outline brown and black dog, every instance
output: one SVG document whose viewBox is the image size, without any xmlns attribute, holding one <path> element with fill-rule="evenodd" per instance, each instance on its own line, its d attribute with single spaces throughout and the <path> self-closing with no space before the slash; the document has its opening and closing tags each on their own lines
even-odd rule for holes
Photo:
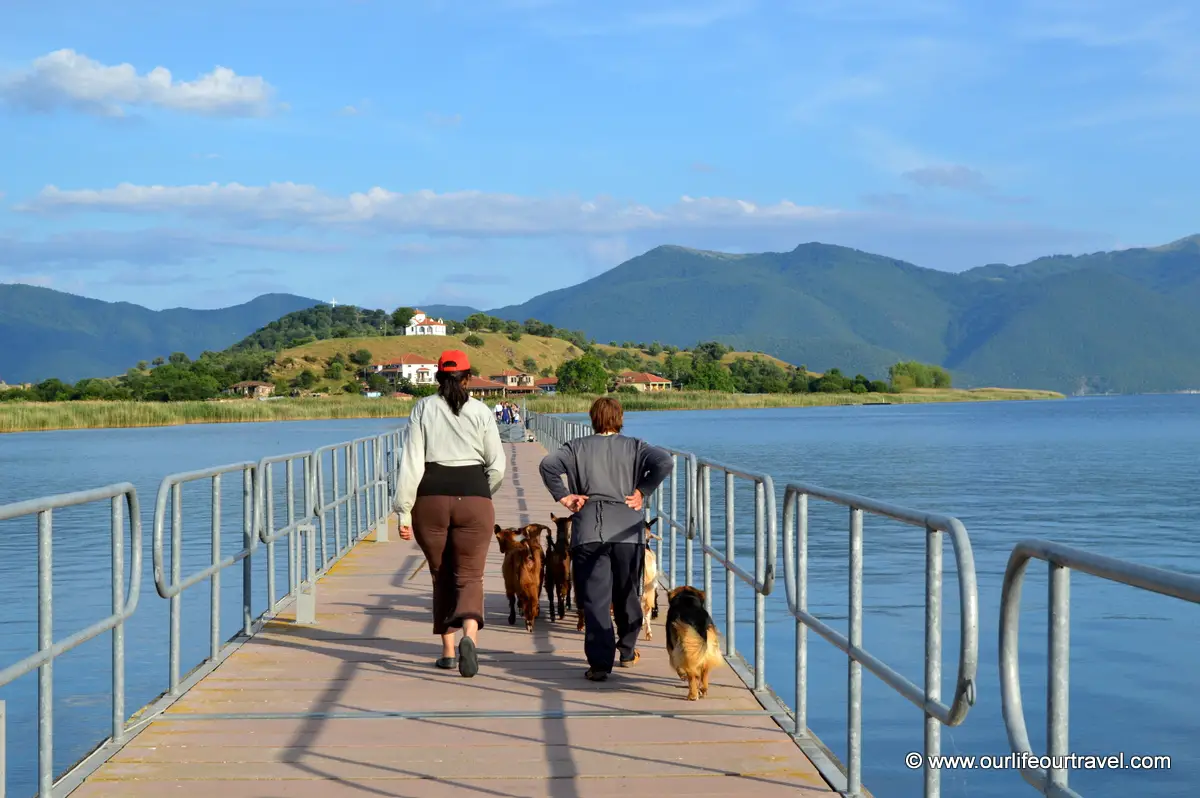
<svg viewBox="0 0 1200 798">
<path fill-rule="evenodd" d="M 559 619 L 565 618 L 565 609 L 571 606 L 572 579 L 569 546 L 573 521 L 571 517 L 559 517 L 551 513 L 551 518 L 556 528 L 556 534 L 547 529 L 547 547 L 545 561 L 545 585 L 550 611 L 550 620 L 555 621 L 555 601 L 557 596 L 557 615 Z"/>
<path fill-rule="evenodd" d="M 519 598 L 527 630 L 532 632 L 535 618 L 539 615 L 539 601 L 544 579 L 543 561 L 544 557 L 539 534 L 548 528 L 540 524 L 529 524 L 522 528 L 503 529 L 496 524 L 494 532 L 504 557 L 502 569 L 509 606 L 509 625 L 516 625 L 516 603 Z"/>
<path fill-rule="evenodd" d="M 695 700 L 708 694 L 710 671 L 723 662 L 719 636 L 712 618 L 705 608 L 703 591 L 691 586 L 676 587 L 668 593 L 669 606 L 666 621 L 666 646 L 671 666 L 688 685 L 687 700 Z"/>
</svg>

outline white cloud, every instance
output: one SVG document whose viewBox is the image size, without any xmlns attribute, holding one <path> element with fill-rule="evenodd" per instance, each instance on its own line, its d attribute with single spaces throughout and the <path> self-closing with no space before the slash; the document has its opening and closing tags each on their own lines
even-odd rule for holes
<svg viewBox="0 0 1200 798">
<path fill-rule="evenodd" d="M 105 65 L 71 49 L 62 49 L 37 58 L 28 69 L 0 79 L 0 100 L 15 108 L 45 113 L 63 107 L 106 116 L 123 116 L 128 107 L 157 108 L 208 116 L 260 116 L 270 112 L 274 88 L 261 77 L 241 76 L 221 65 L 192 81 L 175 81 L 169 69 L 159 66 L 140 76 L 132 64 Z"/>
<path fill-rule="evenodd" d="M 397 193 L 378 187 L 344 196 L 327 195 L 315 186 L 287 183 L 248 187 L 237 183 L 178 186 L 142 186 L 125 183 L 109 189 L 64 190 L 49 185 L 31 201 L 15 209 L 30 212 L 99 211 L 144 214 L 173 213 L 202 218 L 225 218 L 231 221 L 331 225 L 367 225 L 382 232 L 469 236 L 607 235 L 649 230 L 676 230 L 700 227 L 775 228 L 845 216 L 849 212 L 782 201 L 768 206 L 738 199 L 683 196 L 678 203 L 660 208 L 606 198 L 587 200 L 569 197 L 535 198 L 477 191 Z"/>
</svg>

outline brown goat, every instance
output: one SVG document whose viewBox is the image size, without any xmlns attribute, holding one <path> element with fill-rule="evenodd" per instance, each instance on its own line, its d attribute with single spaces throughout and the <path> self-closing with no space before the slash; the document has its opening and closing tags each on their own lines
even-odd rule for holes
<svg viewBox="0 0 1200 798">
<path fill-rule="evenodd" d="M 527 630 L 532 632 L 535 618 L 539 615 L 539 600 L 543 585 L 543 553 L 540 541 L 540 532 L 549 528 L 539 524 L 531 524 L 519 529 L 501 529 L 497 524 L 494 531 L 504 557 L 502 570 L 504 578 L 506 595 L 509 605 L 509 625 L 516 625 L 516 603 L 519 598 Z"/>
<path fill-rule="evenodd" d="M 556 537 L 548 528 L 547 533 L 547 546 L 545 562 L 546 577 L 545 582 L 546 593 L 550 610 L 550 620 L 555 621 L 555 600 L 557 596 L 557 618 L 565 618 L 565 609 L 571 605 L 571 567 L 569 545 L 572 527 L 572 517 L 559 518 L 552 513 L 551 518 L 556 527 Z"/>
</svg>

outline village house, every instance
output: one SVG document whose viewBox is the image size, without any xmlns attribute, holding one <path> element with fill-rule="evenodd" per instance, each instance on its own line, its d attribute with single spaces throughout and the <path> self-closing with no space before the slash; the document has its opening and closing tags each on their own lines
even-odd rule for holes
<svg viewBox="0 0 1200 798">
<path fill-rule="evenodd" d="M 425 355 L 405 354 L 399 358 L 370 366 L 368 372 L 380 374 L 394 384 L 402 379 L 406 379 L 414 385 L 432 385 L 435 381 L 434 376 L 437 370 L 437 362 Z"/>
<path fill-rule="evenodd" d="M 553 394 L 557 393 L 558 377 L 544 377 L 536 380 L 535 385 L 538 391 L 549 394 Z"/>
<path fill-rule="evenodd" d="M 245 381 L 231 385 L 224 393 L 240 395 L 247 398 L 264 399 L 274 394 L 275 387 L 273 384 L 260 381 Z"/>
<path fill-rule="evenodd" d="M 671 388 L 671 381 L 654 374 L 643 372 L 626 371 L 617 376 L 616 383 L 617 387 L 629 385 L 640 391 L 663 391 Z"/>
<path fill-rule="evenodd" d="M 477 398 L 488 397 L 497 397 L 505 395 L 505 384 L 497 382 L 472 375 L 467 382 L 465 386 L 470 396 Z"/>
<path fill-rule="evenodd" d="M 507 394 L 522 394 L 533 393 L 536 389 L 534 376 L 515 370 L 509 369 L 493 375 L 489 375 L 489 379 L 505 386 Z"/>
<path fill-rule="evenodd" d="M 409 324 L 404 330 L 404 335 L 438 335 L 443 336 L 447 335 L 447 325 L 443 319 L 434 319 L 429 317 L 422 311 L 416 310 Z"/>
</svg>

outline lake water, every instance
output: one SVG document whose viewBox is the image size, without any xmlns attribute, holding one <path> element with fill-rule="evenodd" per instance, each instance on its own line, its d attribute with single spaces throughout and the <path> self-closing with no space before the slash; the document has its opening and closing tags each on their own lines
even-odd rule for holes
<svg viewBox="0 0 1200 798">
<path fill-rule="evenodd" d="M 779 492 L 788 481 L 802 480 L 959 517 L 971 533 L 979 586 L 980 653 L 978 700 L 962 726 L 943 730 L 943 754 L 1005 754 L 1009 749 L 1000 712 L 996 652 L 1000 584 L 1011 545 L 1022 538 L 1043 537 L 1154 565 L 1200 573 L 1200 545 L 1194 532 L 1200 511 L 1195 479 L 1200 458 L 1200 395 L 1035 402 L 628 414 L 627 433 L 772 475 Z M 1091 798 L 1191 796 L 1200 782 L 1195 713 L 1186 697 L 1195 688 L 1200 656 L 1200 608 L 1076 574 L 1072 579 L 1071 752 L 1170 755 L 1171 770 L 1071 773 L 1071 786 Z M 387 430 L 394 420 L 203 426 L 0 436 L 0 503 L 127 480 L 138 486 L 148 540 L 142 602 L 127 631 L 128 709 L 133 711 L 166 689 L 167 603 L 156 597 L 149 569 L 149 520 L 157 484 L 168 473 L 309 448 Z M 924 538 L 921 530 L 867 518 L 864 555 L 864 646 L 920 685 L 923 681 Z M 55 630 L 58 638 L 108 614 L 109 590 L 107 515 L 55 518 Z M 920 774 L 904 768 L 904 753 L 922 748 L 922 713 L 868 672 L 863 673 L 864 784 L 880 797 L 920 795 Z M 64 767 L 86 753 L 108 729 L 109 645 L 104 637 L 55 662 L 57 766 Z M 36 539 L 32 522 L 0 524 L 0 666 L 36 650 Z M 810 511 L 810 611 L 845 632 L 847 513 L 813 502 Z M 1029 731 L 1035 751 L 1044 750 L 1046 566 L 1034 561 L 1026 578 L 1021 630 L 1022 680 Z M 838 756 L 845 756 L 846 658 L 816 635 L 809 634 L 809 723 Z M 36 678 L 31 674 L 0 692 L 9 703 L 9 788 L 17 795 L 33 793 Z M 786 613 L 782 569 L 768 607 L 767 681 L 790 703 L 793 697 L 794 623 Z M 994 798 L 1036 794 L 1015 772 L 943 771 L 943 795 Z M 201 661 L 207 650 L 207 592 L 201 584 L 184 597 L 184 610 L 195 635 L 184 642 L 184 670 Z M 950 695 L 957 658 L 957 601 L 953 559 L 946 545 L 944 695 Z M 232 635 L 240 623 L 240 582 L 232 577 L 223 584 L 222 638 Z M 738 591 L 738 647 L 752 652 L 752 597 L 744 587 Z M 752 563 L 752 527 L 739 521 L 738 557 Z M 738 518 L 753 512 L 748 492 L 738 491 Z M 714 607 L 722 609 L 719 566 L 714 575 Z M 226 512 L 241 517 L 231 484 Z M 724 539 L 719 513 L 713 522 L 714 540 Z M 714 478 L 714 505 L 720 502 L 719 479 Z"/>
</svg>

